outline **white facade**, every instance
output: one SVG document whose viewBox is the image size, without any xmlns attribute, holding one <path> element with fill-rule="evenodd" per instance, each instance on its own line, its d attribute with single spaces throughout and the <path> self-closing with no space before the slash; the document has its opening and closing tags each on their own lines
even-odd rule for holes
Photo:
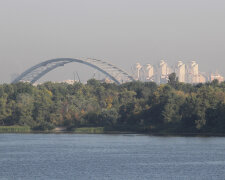
<svg viewBox="0 0 225 180">
<path fill-rule="evenodd" d="M 221 82 L 224 81 L 224 77 L 217 73 L 213 73 L 211 74 L 199 72 L 199 65 L 195 62 L 197 61 L 192 61 L 186 64 L 179 60 L 172 70 L 169 65 L 163 60 L 161 60 L 159 64 L 155 66 L 148 64 L 141 66 L 140 63 L 136 63 L 132 68 L 133 74 L 136 80 L 147 81 L 153 81 L 160 84 L 163 83 L 167 83 L 168 81 L 168 76 L 173 72 L 175 72 L 178 78 L 179 82 L 190 83 L 192 84 L 203 83 L 217 79 Z"/>
<path fill-rule="evenodd" d="M 188 82 L 191 83 L 199 83 L 199 68 L 197 63 L 195 62 L 197 61 L 191 61 L 188 66 L 187 73 L 188 71 Z"/>
<path fill-rule="evenodd" d="M 215 73 L 211 73 L 210 78 L 211 82 L 212 81 L 216 79 L 220 82 L 223 82 L 224 81 L 224 77 L 222 76 L 217 72 Z"/>
<path fill-rule="evenodd" d="M 152 65 L 148 64 L 146 64 L 146 65 L 142 67 L 144 74 L 145 75 L 143 75 L 145 80 L 149 81 L 153 81 L 154 79 L 154 67 Z"/>
<path fill-rule="evenodd" d="M 69 84 L 71 85 L 75 83 L 76 82 L 78 81 L 75 80 L 65 80 L 61 82 Z"/>
<path fill-rule="evenodd" d="M 172 72 L 171 68 L 169 67 L 167 63 L 163 60 L 161 60 L 159 65 L 158 72 L 158 78 L 157 78 L 159 83 L 166 83 L 168 79 L 169 74 L 173 73 Z"/>
<path fill-rule="evenodd" d="M 159 66 L 159 70 L 161 77 L 166 77 L 167 75 L 167 63 L 163 60 L 161 60 Z"/>
<path fill-rule="evenodd" d="M 140 63 L 136 63 L 132 69 L 134 77 L 136 80 L 140 80 L 140 74 L 142 67 Z"/>
<path fill-rule="evenodd" d="M 186 66 L 182 61 L 178 61 L 177 65 L 175 69 L 175 73 L 177 74 L 179 82 L 186 82 Z"/>
</svg>

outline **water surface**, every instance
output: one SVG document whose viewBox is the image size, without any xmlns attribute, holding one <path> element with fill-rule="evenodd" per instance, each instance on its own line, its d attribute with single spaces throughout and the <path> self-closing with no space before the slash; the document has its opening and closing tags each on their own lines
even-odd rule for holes
<svg viewBox="0 0 225 180">
<path fill-rule="evenodd" d="M 36 179 L 51 180 L 74 179 L 96 180 L 105 179 L 135 180 L 154 179 L 201 179 L 205 180 L 210 179 L 225 179 L 225 138 L 221 137 L 159 137 L 139 135 L 89 135 L 67 134 L 0 134 L 0 179 L 16 179 L 27 180 Z"/>
</svg>

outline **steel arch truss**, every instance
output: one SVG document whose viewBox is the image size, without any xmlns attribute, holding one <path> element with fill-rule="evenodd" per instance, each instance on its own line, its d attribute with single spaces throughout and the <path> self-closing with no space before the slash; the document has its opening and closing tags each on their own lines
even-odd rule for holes
<svg viewBox="0 0 225 180">
<path fill-rule="evenodd" d="M 117 67 L 107 62 L 95 59 L 83 59 L 63 58 L 57 58 L 59 59 L 54 59 L 45 61 L 30 68 L 24 72 L 11 83 L 16 83 L 20 81 L 29 82 L 33 84 L 43 76 L 49 72 L 53 70 L 58 67 L 63 66 L 66 64 L 74 62 L 81 63 L 96 69 L 106 75 L 117 84 L 120 84 L 131 81 L 134 81 L 134 78 L 124 71 Z"/>
</svg>

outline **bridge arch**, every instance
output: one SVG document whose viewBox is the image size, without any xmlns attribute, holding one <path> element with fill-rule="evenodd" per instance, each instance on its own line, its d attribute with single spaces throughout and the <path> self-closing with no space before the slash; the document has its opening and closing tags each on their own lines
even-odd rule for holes
<svg viewBox="0 0 225 180">
<path fill-rule="evenodd" d="M 24 81 L 29 82 L 33 84 L 34 83 L 46 74 L 51 71 L 66 64 L 75 62 L 78 63 L 84 64 L 98 70 L 99 71 L 106 75 L 117 84 L 121 84 L 125 82 L 134 81 L 133 77 L 123 70 L 107 62 L 101 60 L 93 59 L 87 58 L 89 59 L 84 59 L 64 58 L 56 58 L 58 59 L 53 59 L 45 61 L 34 66 L 28 69 L 16 78 L 12 83 L 16 83 L 20 81 Z"/>
</svg>

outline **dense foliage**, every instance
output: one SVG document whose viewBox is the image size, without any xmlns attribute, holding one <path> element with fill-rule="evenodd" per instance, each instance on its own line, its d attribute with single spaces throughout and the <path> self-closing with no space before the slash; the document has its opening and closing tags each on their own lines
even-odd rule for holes
<svg viewBox="0 0 225 180">
<path fill-rule="evenodd" d="M 153 82 L 133 82 L 124 84 L 119 86 L 114 84 L 100 83 L 99 81 L 92 79 L 85 84 L 77 83 L 71 85 L 64 83 L 56 83 L 48 82 L 36 87 L 28 83 L 8 84 L 0 85 L 0 126 L 5 126 L 16 125 L 27 126 L 35 130 L 47 130 L 52 129 L 57 126 L 66 126 L 69 130 L 78 127 L 104 127 L 109 130 L 148 132 L 162 132 L 185 133 L 225 133 L 225 82 L 219 84 L 216 80 L 210 83 L 193 85 L 189 84 L 179 83 L 175 75 L 171 73 L 168 84 L 158 85 Z"/>
</svg>

